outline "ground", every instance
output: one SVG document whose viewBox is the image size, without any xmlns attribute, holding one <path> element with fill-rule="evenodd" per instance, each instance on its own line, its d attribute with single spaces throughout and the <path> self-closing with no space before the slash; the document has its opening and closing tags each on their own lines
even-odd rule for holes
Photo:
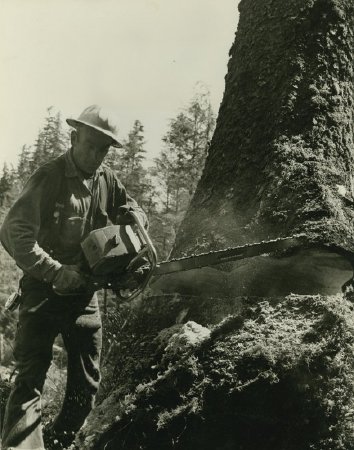
<svg viewBox="0 0 354 450">
<path fill-rule="evenodd" d="M 133 308 L 124 308 L 116 314 L 117 320 L 126 324 L 116 340 L 117 346 L 110 354 L 110 363 L 106 362 L 101 399 L 77 440 L 79 448 L 96 449 L 214 449 L 331 450 L 354 448 L 352 441 L 351 419 L 354 415 L 353 352 L 354 336 L 353 305 L 340 295 L 327 297 L 290 295 L 285 298 L 267 298 L 201 299 L 177 297 L 162 298 L 149 298 Z"/>
</svg>

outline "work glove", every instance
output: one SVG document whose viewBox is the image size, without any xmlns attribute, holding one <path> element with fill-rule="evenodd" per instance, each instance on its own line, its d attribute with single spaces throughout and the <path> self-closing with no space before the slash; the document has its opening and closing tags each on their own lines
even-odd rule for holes
<svg viewBox="0 0 354 450">
<path fill-rule="evenodd" d="M 131 209 L 128 205 L 124 205 L 120 207 L 119 206 L 116 222 L 117 225 L 131 225 L 135 223 L 133 216 L 130 213 Z"/>
<path fill-rule="evenodd" d="M 79 290 L 84 290 L 87 283 L 86 276 L 81 272 L 77 266 L 73 265 L 62 265 L 53 281 L 53 288 L 56 293 L 66 295 L 64 294 L 74 293 Z"/>
<path fill-rule="evenodd" d="M 116 222 L 117 225 L 131 225 L 135 224 L 135 221 L 133 217 L 130 213 L 132 211 L 136 212 L 135 213 L 139 218 L 143 226 L 147 229 L 148 225 L 146 217 L 142 212 L 134 210 L 128 205 L 124 205 L 120 207 L 119 206 Z"/>
</svg>

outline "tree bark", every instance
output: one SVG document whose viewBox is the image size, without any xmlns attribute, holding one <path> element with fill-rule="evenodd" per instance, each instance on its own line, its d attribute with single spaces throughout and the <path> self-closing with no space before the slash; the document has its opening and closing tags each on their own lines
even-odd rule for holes
<svg viewBox="0 0 354 450">
<path fill-rule="evenodd" d="M 354 7 L 352 0 L 266 0 L 242 0 L 239 5 L 240 19 L 235 41 L 231 49 L 224 95 L 204 171 L 175 243 L 174 255 L 244 243 L 304 232 L 316 242 L 334 244 L 350 252 L 354 251 L 353 214 L 353 45 Z"/>
</svg>

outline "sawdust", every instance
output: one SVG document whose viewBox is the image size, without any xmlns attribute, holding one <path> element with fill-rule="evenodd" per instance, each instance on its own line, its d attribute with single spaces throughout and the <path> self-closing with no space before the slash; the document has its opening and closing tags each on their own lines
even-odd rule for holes
<svg viewBox="0 0 354 450">
<path fill-rule="evenodd" d="M 351 419 L 354 409 L 353 347 L 354 337 L 353 306 L 339 296 L 330 297 L 293 295 L 282 299 L 238 299 L 238 303 L 220 299 L 219 307 L 225 312 L 239 309 L 240 314 L 232 314 L 214 325 L 206 325 L 213 313 L 202 311 L 206 304 L 200 305 L 199 319 L 203 325 L 189 319 L 185 324 L 177 324 L 155 333 L 155 339 L 151 335 L 135 337 L 140 343 L 148 337 L 154 342 L 155 354 L 145 359 L 148 376 L 134 384 L 119 385 L 92 414 L 78 441 L 79 448 L 112 450 L 117 448 L 124 449 L 221 449 L 242 448 L 246 450 L 271 449 L 293 450 L 304 449 L 332 450 L 349 449 L 352 441 Z M 130 336 L 140 322 L 137 316 L 125 329 Z M 160 314 L 162 302 L 156 299 L 150 307 Z M 135 379 L 139 368 L 131 366 L 130 380 Z M 179 300 L 186 306 L 193 302 L 188 298 Z M 133 341 L 131 349 L 138 348 Z"/>
</svg>

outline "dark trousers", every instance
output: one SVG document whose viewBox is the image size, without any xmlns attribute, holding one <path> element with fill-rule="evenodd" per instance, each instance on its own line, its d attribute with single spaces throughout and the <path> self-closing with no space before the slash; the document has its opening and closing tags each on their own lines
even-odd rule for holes
<svg viewBox="0 0 354 450">
<path fill-rule="evenodd" d="M 102 340 L 100 315 L 96 295 L 72 296 L 61 297 L 55 294 L 49 286 L 25 276 L 21 283 L 23 298 L 20 308 L 18 328 L 15 341 L 14 352 L 18 370 L 13 389 L 7 402 L 2 435 L 2 450 L 10 448 L 32 450 L 44 450 L 41 426 L 41 395 L 47 371 L 51 363 L 53 342 L 57 334 L 61 334 L 68 354 L 67 383 L 65 396 L 61 411 L 53 423 L 53 431 L 71 433 L 79 430 L 93 406 L 100 379 L 99 362 Z"/>
</svg>

